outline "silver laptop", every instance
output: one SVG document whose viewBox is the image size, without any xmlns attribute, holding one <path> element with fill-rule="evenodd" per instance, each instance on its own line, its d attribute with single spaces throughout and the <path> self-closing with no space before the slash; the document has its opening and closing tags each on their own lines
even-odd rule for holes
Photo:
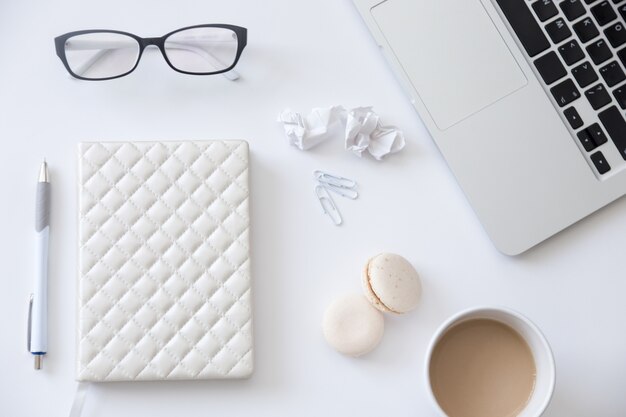
<svg viewBox="0 0 626 417">
<path fill-rule="evenodd" d="M 521 253 L 626 193 L 626 59 L 625 0 L 353 0 L 376 41 L 392 67 L 496 247 L 502 252 L 512 255 Z"/>
</svg>

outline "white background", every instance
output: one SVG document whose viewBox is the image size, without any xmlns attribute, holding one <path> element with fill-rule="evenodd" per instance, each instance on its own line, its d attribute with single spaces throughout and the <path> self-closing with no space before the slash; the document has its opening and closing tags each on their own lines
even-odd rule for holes
<svg viewBox="0 0 626 417">
<path fill-rule="evenodd" d="M 76 247 L 76 144 L 83 140 L 248 139 L 251 146 L 252 210 L 252 258 L 255 304 L 256 370 L 251 380 L 153 383 L 114 383 L 91 386 L 84 411 L 86 416 L 382 416 L 433 416 L 423 377 L 425 348 L 437 325 L 458 310 L 480 304 L 499 304 L 518 309 L 537 323 L 552 344 L 557 364 L 557 387 L 546 417 L 626 416 L 626 265 L 625 260 L 626 200 L 622 199 L 518 258 L 505 257 L 494 249 L 349 0 L 186 1 L 34 1 L 0 0 L 0 189 L 2 193 L 0 240 L 1 265 L 0 312 L 0 416 L 67 416 L 74 396 Z M 216 22 L 237 24 L 249 28 L 249 41 L 238 66 L 243 79 L 233 83 L 220 76 L 196 77 L 174 73 L 158 54 L 146 54 L 134 74 L 115 81 L 81 82 L 70 79 L 54 52 L 53 37 L 69 31 L 97 28 L 123 29 L 144 36 L 158 36 L 185 25 Z M 367 258 L 384 250 L 407 256 L 421 273 L 425 292 L 419 309 L 403 317 L 386 317 L 386 334 L 377 350 L 357 360 L 333 352 L 322 339 L 320 324 L 325 306 L 338 294 L 360 291 L 360 272 Z M 404 151 L 381 163 L 347 153 L 338 140 L 305 153 L 288 146 L 275 117 L 286 106 L 302 111 L 338 103 L 348 106 L 374 105 L 386 122 L 402 127 L 409 141 Z M 50 344 L 42 372 L 35 372 L 25 346 L 26 309 L 34 268 L 34 201 L 36 174 L 44 155 L 50 164 L 53 187 L 50 278 Z M 357 179 L 361 186 L 361 198 L 355 201 L 336 198 L 346 222 L 340 229 L 329 223 L 313 194 L 312 170 L 323 169 Z"/>
</svg>

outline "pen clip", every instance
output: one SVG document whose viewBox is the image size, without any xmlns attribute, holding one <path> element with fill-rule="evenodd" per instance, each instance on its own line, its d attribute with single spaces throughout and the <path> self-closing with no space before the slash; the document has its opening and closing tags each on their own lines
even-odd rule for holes
<svg viewBox="0 0 626 417">
<path fill-rule="evenodd" d="M 28 312 L 27 336 L 27 349 L 30 353 L 31 349 L 31 343 L 32 321 L 32 316 L 33 300 L 34 296 L 35 295 L 31 294 L 29 299 Z"/>
</svg>

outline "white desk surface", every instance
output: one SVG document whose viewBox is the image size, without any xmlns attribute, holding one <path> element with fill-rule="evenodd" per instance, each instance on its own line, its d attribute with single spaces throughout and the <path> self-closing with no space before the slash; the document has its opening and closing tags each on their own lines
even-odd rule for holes
<svg viewBox="0 0 626 417">
<path fill-rule="evenodd" d="M 626 267 L 625 260 L 626 200 L 622 199 L 522 256 L 511 259 L 495 251 L 444 162 L 383 59 L 350 0 L 192 1 L 49 1 L 0 1 L 0 181 L 3 198 L 1 210 L 0 364 L 0 416 L 66 416 L 74 394 L 76 246 L 76 143 L 85 140 L 249 139 L 251 149 L 254 300 L 255 304 L 256 370 L 251 380 L 153 383 L 110 383 L 90 387 L 84 416 L 341 416 L 435 416 L 427 400 L 423 374 L 425 347 L 438 324 L 460 309 L 481 304 L 500 304 L 522 311 L 543 329 L 553 348 L 557 364 L 557 387 L 546 417 L 624 416 L 626 412 Z M 236 84 L 219 76 L 197 77 L 174 73 L 158 54 L 144 55 L 137 71 L 121 80 L 85 83 L 69 79 L 54 51 L 53 37 L 69 31 L 94 28 L 122 29 L 144 36 L 158 36 L 185 25 L 216 22 L 237 24 L 249 28 L 249 42 L 237 68 L 243 76 Z M 335 295 L 360 291 L 360 271 L 367 257 L 382 251 L 394 251 L 410 259 L 422 274 L 424 293 L 420 309 L 402 317 L 387 317 L 384 340 L 374 352 L 358 360 L 334 353 L 322 339 L 320 324 L 324 309 Z M 302 111 L 338 103 L 348 106 L 374 105 L 386 122 L 402 127 L 409 141 L 404 151 L 381 163 L 345 152 L 340 140 L 304 153 L 289 146 L 274 118 L 286 106 Z M 50 347 L 41 372 L 35 372 L 25 347 L 26 303 L 32 287 L 33 261 L 34 186 L 42 156 L 48 158 L 53 184 L 50 299 Z M 346 219 L 343 228 L 330 225 L 313 194 L 312 170 L 325 169 L 359 180 L 362 196 L 356 201 L 336 199 Z"/>
</svg>

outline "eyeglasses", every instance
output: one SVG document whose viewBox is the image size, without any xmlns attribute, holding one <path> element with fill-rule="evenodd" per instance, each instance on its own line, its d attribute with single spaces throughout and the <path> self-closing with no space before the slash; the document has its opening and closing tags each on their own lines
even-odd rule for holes
<svg viewBox="0 0 626 417">
<path fill-rule="evenodd" d="M 224 74 L 230 79 L 238 79 L 237 73 L 226 73 L 235 67 L 247 42 L 247 29 L 233 25 L 219 24 L 205 24 L 178 29 L 159 38 L 142 38 L 130 33 L 112 30 L 84 30 L 67 33 L 55 38 L 56 52 L 67 70 L 73 77 L 83 80 L 107 80 L 122 77 L 134 71 L 145 49 L 152 45 L 159 49 L 168 65 L 175 71 L 187 74 L 200 75 Z"/>
</svg>

